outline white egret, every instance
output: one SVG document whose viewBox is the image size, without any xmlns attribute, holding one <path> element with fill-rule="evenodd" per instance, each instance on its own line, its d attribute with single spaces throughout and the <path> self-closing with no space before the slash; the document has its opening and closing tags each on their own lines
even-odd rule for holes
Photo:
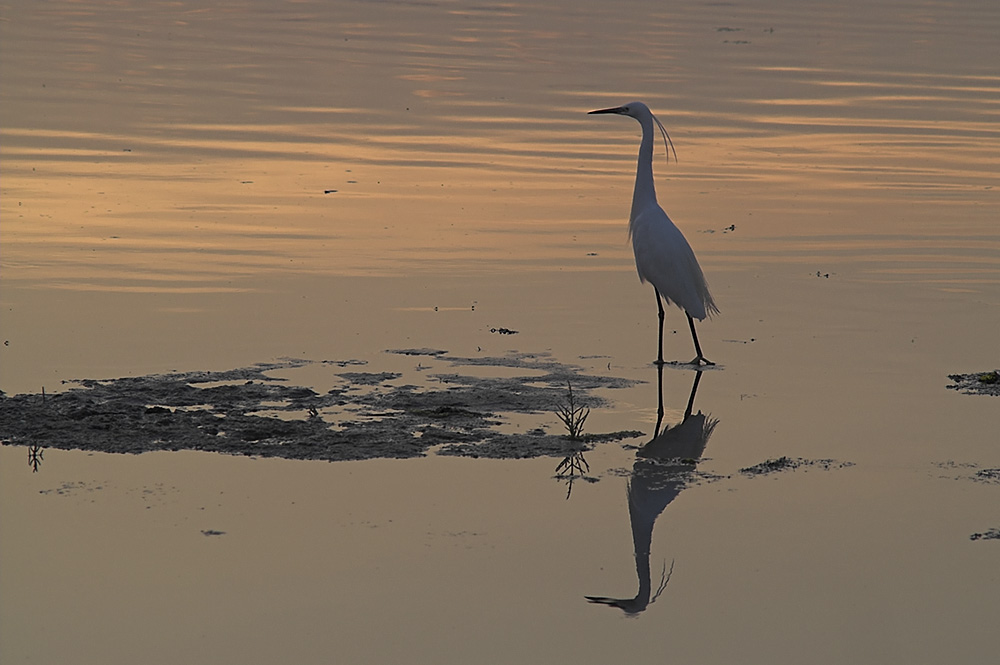
<svg viewBox="0 0 1000 665">
<path fill-rule="evenodd" d="M 637 270 L 642 283 L 651 282 L 656 294 L 659 319 L 659 347 L 657 365 L 664 365 L 662 348 L 664 315 L 663 298 L 681 308 L 686 313 L 697 355 L 690 363 L 694 365 L 714 365 L 703 355 L 695 328 L 694 318 L 701 321 L 719 311 L 709 291 L 707 283 L 696 257 L 687 240 L 656 201 L 652 165 L 655 122 L 663 135 L 665 146 L 669 141 L 671 150 L 673 146 L 661 123 L 644 103 L 637 101 L 622 106 L 591 111 L 590 114 L 618 114 L 633 117 L 641 124 L 642 134 L 629 225 L 629 235 L 632 242 Z"/>
</svg>

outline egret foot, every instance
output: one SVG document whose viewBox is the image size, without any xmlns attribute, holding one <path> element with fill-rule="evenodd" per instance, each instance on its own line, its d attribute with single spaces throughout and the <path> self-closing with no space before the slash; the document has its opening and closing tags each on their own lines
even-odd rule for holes
<svg viewBox="0 0 1000 665">
<path fill-rule="evenodd" d="M 711 366 L 715 365 L 715 363 L 700 355 L 691 360 L 689 364 L 697 366 L 705 365 L 706 366 Z"/>
</svg>

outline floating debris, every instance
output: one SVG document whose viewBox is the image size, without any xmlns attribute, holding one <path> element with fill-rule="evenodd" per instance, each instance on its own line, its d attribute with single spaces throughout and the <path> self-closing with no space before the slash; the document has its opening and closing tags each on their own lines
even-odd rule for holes
<svg viewBox="0 0 1000 665">
<path fill-rule="evenodd" d="M 943 478 L 948 478 L 956 480 L 966 480 L 986 484 L 995 484 L 1000 485 L 1000 468 L 980 468 L 979 464 L 971 463 L 961 463 L 950 460 L 934 464 L 946 474 L 939 477 Z"/>
<path fill-rule="evenodd" d="M 992 484 L 1000 484 L 1000 468 L 992 468 L 988 469 L 982 469 L 976 472 L 973 480 L 980 482 Z"/>
<path fill-rule="evenodd" d="M 991 370 L 993 371 L 979 372 L 968 374 L 950 374 L 948 378 L 955 382 L 955 383 L 946 387 L 966 394 L 989 395 L 1000 396 L 1000 370 Z"/>
<path fill-rule="evenodd" d="M 448 351 L 425 348 L 421 348 L 419 349 L 387 349 L 386 353 L 415 356 L 415 355 L 438 356 L 446 354 Z"/>
<path fill-rule="evenodd" d="M 993 528 L 983 533 L 974 533 L 970 535 L 970 540 L 983 540 L 1000 539 L 1000 528 Z"/>
<path fill-rule="evenodd" d="M 802 458 L 790 458 L 785 456 L 775 459 L 770 459 L 755 465 L 739 469 L 741 474 L 754 477 L 782 471 L 792 470 L 802 467 L 816 467 L 826 470 L 853 466 L 853 462 L 841 462 L 831 459 L 809 460 Z"/>
</svg>

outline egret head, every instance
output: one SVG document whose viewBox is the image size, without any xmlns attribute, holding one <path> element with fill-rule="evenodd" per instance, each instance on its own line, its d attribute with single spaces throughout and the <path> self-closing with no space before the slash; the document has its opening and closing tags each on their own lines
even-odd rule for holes
<svg viewBox="0 0 1000 665">
<path fill-rule="evenodd" d="M 635 101 L 618 107 L 609 108 L 590 111 L 589 114 L 615 114 L 626 115 L 641 120 L 642 117 L 647 117 L 652 116 L 650 109 L 643 102 Z"/>
<path fill-rule="evenodd" d="M 651 111 L 646 104 L 640 101 L 634 101 L 621 106 L 595 110 L 588 112 L 588 114 L 618 114 L 632 117 L 636 119 L 645 127 L 647 123 L 651 126 L 654 121 L 659 129 L 663 137 L 668 160 L 671 151 L 676 162 L 676 151 L 673 146 L 672 141 L 662 124 L 658 119 Z"/>
</svg>

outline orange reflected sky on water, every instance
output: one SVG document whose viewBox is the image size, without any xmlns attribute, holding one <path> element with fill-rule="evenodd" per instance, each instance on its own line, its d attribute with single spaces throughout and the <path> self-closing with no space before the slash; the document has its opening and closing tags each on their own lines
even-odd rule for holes
<svg viewBox="0 0 1000 665">
<path fill-rule="evenodd" d="M 405 6 L 384 13 L 360 3 L 328 8 L 311 2 L 252 12 L 252 5 L 205 9 L 181 4 L 161 14 L 121 2 L 114 10 L 67 5 L 48 12 L 7 9 L 5 78 L 2 203 L 5 278 L 77 289 L 231 289 L 233 279 L 263 271 L 356 274 L 509 270 L 511 266 L 579 270 L 627 269 L 631 259 L 624 236 L 638 128 L 622 119 L 587 118 L 584 111 L 642 93 L 666 123 L 679 152 L 679 164 L 656 163 L 661 201 L 709 265 L 750 266 L 759 260 L 798 261 L 818 237 L 826 252 L 849 256 L 854 247 L 901 247 L 940 254 L 970 235 L 985 254 L 1000 251 L 994 222 L 999 216 L 996 157 L 1000 152 L 1000 78 L 967 53 L 995 46 L 973 15 L 920 11 L 906 27 L 918 30 L 906 51 L 873 52 L 880 40 L 860 38 L 843 50 L 807 9 L 757 13 L 737 8 L 656 13 L 639 31 L 633 20 L 595 4 L 572 14 L 513 4 L 495 7 Z M 36 33 L 64 27 L 69 37 L 57 51 Z M 958 45 L 946 20 L 971 33 Z M 734 223 L 739 229 L 719 245 L 720 232 Z"/>
</svg>

